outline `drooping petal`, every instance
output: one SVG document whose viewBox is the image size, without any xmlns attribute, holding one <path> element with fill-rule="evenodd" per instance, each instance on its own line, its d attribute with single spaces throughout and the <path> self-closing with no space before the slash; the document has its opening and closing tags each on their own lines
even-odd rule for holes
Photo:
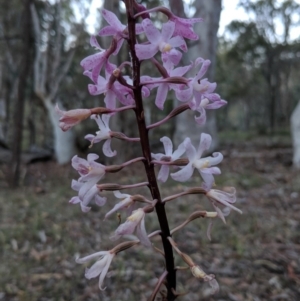
<svg viewBox="0 0 300 301">
<path fill-rule="evenodd" d="M 102 287 L 102 286 L 104 279 L 105 278 L 111 263 L 112 259 L 113 259 L 113 255 L 112 255 L 108 257 L 105 267 L 103 269 L 99 278 L 99 286 L 100 290 L 105 290 L 106 288 L 107 287 L 103 288 Z"/>
<path fill-rule="evenodd" d="M 95 262 L 91 267 L 86 269 L 85 273 L 85 277 L 88 279 L 94 278 L 98 276 L 99 276 L 106 264 L 106 260 L 103 260 L 106 258 L 104 258 L 100 260 Z"/>
<path fill-rule="evenodd" d="M 171 177 L 175 180 L 180 182 L 184 182 L 191 178 L 191 177 L 193 173 L 194 169 L 191 163 L 189 163 L 189 164 L 182 168 L 181 170 L 174 173 L 171 173 Z"/>
<path fill-rule="evenodd" d="M 166 84 L 162 83 L 158 88 L 156 97 L 155 102 L 156 106 L 160 109 L 163 110 L 164 106 L 164 102 L 165 103 L 169 88 L 168 89 L 168 84 Z"/>
<path fill-rule="evenodd" d="M 149 239 L 146 231 L 145 226 L 144 217 L 138 225 L 137 224 L 136 234 L 140 241 L 142 245 L 146 246 L 147 247 L 151 247 L 152 245 Z"/>
<path fill-rule="evenodd" d="M 105 97 L 104 101 L 106 105 L 107 108 L 110 109 L 115 109 L 116 107 L 116 97 L 115 93 L 111 90 L 108 90 Z"/>
<path fill-rule="evenodd" d="M 197 110 L 200 114 L 197 118 L 197 116 L 194 117 L 197 124 L 202 125 L 204 125 L 206 122 L 206 112 L 204 108 L 203 107 L 199 107 Z"/>
<path fill-rule="evenodd" d="M 116 149 L 115 151 L 112 151 L 111 146 L 111 140 L 113 139 L 107 139 L 103 145 L 103 148 L 102 149 L 105 156 L 110 157 L 114 157 L 117 153 Z"/>
<path fill-rule="evenodd" d="M 162 165 L 158 174 L 157 179 L 162 182 L 163 182 L 163 183 L 167 181 L 169 174 L 169 166 L 167 165 Z"/>
</svg>

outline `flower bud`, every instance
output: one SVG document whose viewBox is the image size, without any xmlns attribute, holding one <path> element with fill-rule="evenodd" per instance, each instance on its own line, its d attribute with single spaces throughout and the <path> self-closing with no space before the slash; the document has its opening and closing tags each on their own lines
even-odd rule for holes
<svg viewBox="0 0 300 301">
<path fill-rule="evenodd" d="M 78 124 L 83 120 L 84 120 L 91 116 L 91 110 L 89 109 L 78 109 L 66 111 L 63 111 L 59 109 L 58 105 L 56 105 L 55 109 L 56 113 L 60 116 L 59 121 L 59 125 L 62 130 L 65 131 L 69 130 L 69 129 Z"/>
</svg>

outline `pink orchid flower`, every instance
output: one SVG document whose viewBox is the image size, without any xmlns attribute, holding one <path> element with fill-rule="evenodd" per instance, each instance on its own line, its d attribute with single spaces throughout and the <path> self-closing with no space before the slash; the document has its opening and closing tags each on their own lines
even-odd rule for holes
<svg viewBox="0 0 300 301">
<path fill-rule="evenodd" d="M 162 32 L 160 33 L 158 29 L 155 27 L 150 19 L 143 19 L 142 24 L 145 33 L 150 43 L 151 44 L 139 44 L 135 45 L 135 48 L 137 56 L 140 60 L 148 59 L 152 57 L 159 51 L 164 54 L 163 61 L 170 59 L 175 65 L 179 62 L 181 57 L 181 53 L 173 48 L 178 47 L 182 50 L 186 52 L 187 48 L 186 44 L 183 38 L 179 36 L 172 37 L 175 29 L 175 22 L 169 21 L 162 26 Z"/>
<path fill-rule="evenodd" d="M 156 154 L 151 154 L 153 159 L 160 161 L 165 161 L 170 162 L 174 161 L 178 159 L 182 156 L 185 151 L 185 147 L 183 142 L 178 146 L 177 150 L 173 152 L 173 145 L 171 139 L 167 137 L 164 137 L 159 140 L 162 142 L 164 146 L 165 154 L 160 153 Z M 161 181 L 162 182 L 166 182 L 168 178 L 169 174 L 169 169 L 170 169 L 168 165 L 162 165 L 159 172 L 157 179 Z"/>
<path fill-rule="evenodd" d="M 136 210 L 127 218 L 127 219 L 125 223 L 121 224 L 116 230 L 114 235 L 110 237 L 112 240 L 116 240 L 120 238 L 125 235 L 132 234 L 136 229 L 136 234 L 142 244 L 150 248 L 151 244 L 145 229 L 145 224 L 144 217 L 145 219 L 145 214 L 144 209 L 140 208 Z"/>
<path fill-rule="evenodd" d="M 191 78 L 188 83 L 188 87 L 186 90 L 184 85 L 182 89 L 178 89 L 175 91 L 177 99 L 183 102 L 187 102 L 191 100 L 190 104 L 190 108 L 194 110 L 199 107 L 202 99 L 206 98 L 212 102 L 220 101 L 220 97 L 217 93 L 213 93 L 216 88 L 216 83 L 211 83 L 206 79 L 201 79 L 207 71 L 211 63 L 209 60 L 203 60 L 202 58 L 198 58 L 195 63 L 195 67 L 196 66 L 201 63 L 201 67 L 199 71 L 194 78 Z"/>
<path fill-rule="evenodd" d="M 105 290 L 105 288 L 102 288 L 102 285 L 109 268 L 112 261 L 115 255 L 115 253 L 111 253 L 110 251 L 100 251 L 82 258 L 78 258 L 77 257 L 76 262 L 80 264 L 83 264 L 93 259 L 98 258 L 96 262 L 89 268 L 86 269 L 85 273 L 85 277 L 88 279 L 94 278 L 98 276 L 99 276 L 99 286 L 100 290 Z"/>
<path fill-rule="evenodd" d="M 79 196 L 72 197 L 69 203 L 73 204 L 77 204 L 79 203 L 83 212 L 87 212 L 90 211 L 91 207 L 88 207 L 88 205 L 93 199 L 95 203 L 95 204 L 99 206 L 103 206 L 106 202 L 106 198 L 99 195 L 99 190 L 96 185 L 94 185 L 88 190 L 85 189 L 85 183 L 74 180 L 72 180 L 72 184 L 71 185 L 72 189 L 79 192 Z"/>
<path fill-rule="evenodd" d="M 117 69 L 116 65 L 107 62 L 105 72 L 106 78 L 99 75 L 97 81 L 95 85 L 91 84 L 88 85 L 88 90 L 91 95 L 96 95 L 105 94 L 104 102 L 105 102 L 107 108 L 112 109 L 116 109 L 116 98 L 124 105 L 131 105 L 135 102 L 132 96 L 132 90 L 122 85 L 115 80 L 111 81 L 113 71 Z M 91 72 L 85 70 L 84 75 L 89 77 L 93 80 Z"/>
<path fill-rule="evenodd" d="M 84 71 L 90 71 L 91 69 L 91 78 L 96 84 L 98 77 L 98 76 L 104 64 L 107 62 L 108 58 L 112 51 L 111 49 L 107 49 L 107 50 L 101 48 L 97 40 L 96 41 L 96 37 L 92 36 L 90 39 L 90 43 L 92 47 L 94 47 L 99 50 L 101 51 L 97 53 L 89 56 L 83 59 L 80 64 L 83 67 Z"/>
<path fill-rule="evenodd" d="M 126 26 L 122 24 L 114 13 L 103 8 L 101 12 L 103 17 L 109 24 L 109 26 L 107 26 L 101 29 L 98 34 L 100 36 L 116 36 L 117 38 L 117 45 L 116 50 L 112 54 L 117 55 L 124 42 L 124 38 L 128 38 L 127 26 Z M 136 34 L 139 34 L 143 32 L 143 28 L 141 24 L 136 24 Z"/>
<path fill-rule="evenodd" d="M 121 191 L 113 191 L 114 194 L 116 198 L 121 199 L 123 199 L 118 203 L 105 215 L 105 219 L 112 214 L 121 209 L 127 209 L 130 215 L 132 212 L 133 207 L 135 203 L 135 202 L 132 197 L 132 196 L 128 194 L 123 194 L 119 192 Z"/>
<path fill-rule="evenodd" d="M 195 115 L 195 120 L 197 124 L 202 125 L 204 125 L 206 122 L 206 110 L 209 109 L 217 109 L 227 104 L 227 101 L 223 100 L 220 97 L 220 100 L 212 101 L 205 97 L 204 96 L 201 100 L 199 105 L 198 106 L 197 108 L 196 103 L 194 97 L 190 103 L 190 108 L 191 106 L 192 110 L 199 112 L 200 114 L 197 118 Z"/>
<path fill-rule="evenodd" d="M 91 118 L 95 120 L 97 123 L 99 127 L 99 131 L 96 132 L 96 135 L 89 134 L 85 136 L 85 139 L 91 141 L 92 145 L 99 142 L 103 140 L 107 141 L 103 144 L 103 148 L 102 148 L 104 155 L 108 157 L 112 157 L 116 155 L 117 153 L 116 151 L 112 151 L 111 146 L 111 137 L 110 133 L 111 131 L 109 127 L 109 122 L 111 115 L 105 114 L 104 113 L 101 117 L 98 115 L 93 115 Z"/>
<path fill-rule="evenodd" d="M 180 182 L 184 182 L 188 180 L 192 175 L 195 168 L 198 170 L 205 183 L 206 187 L 211 188 L 214 183 L 214 179 L 213 174 L 220 174 L 221 172 L 219 168 L 215 167 L 210 167 L 218 164 L 223 160 L 223 156 L 221 153 L 215 152 L 212 157 L 201 158 L 204 151 L 209 149 L 212 139 L 210 135 L 202 133 L 200 137 L 200 143 L 197 151 L 191 142 L 190 138 L 186 138 L 184 142 L 189 163 L 179 171 L 170 175 L 175 180 Z"/>
</svg>

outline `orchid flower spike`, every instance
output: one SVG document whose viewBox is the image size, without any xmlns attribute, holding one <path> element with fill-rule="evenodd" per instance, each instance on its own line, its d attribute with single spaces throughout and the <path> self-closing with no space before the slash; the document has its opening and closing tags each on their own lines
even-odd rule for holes
<svg viewBox="0 0 300 301">
<path fill-rule="evenodd" d="M 170 175 L 175 180 L 180 182 L 184 182 L 188 180 L 192 175 L 195 168 L 198 170 L 205 183 L 206 187 L 211 188 L 214 183 L 214 179 L 213 174 L 220 174 L 221 172 L 219 168 L 215 167 L 210 167 L 218 164 L 223 160 L 223 155 L 218 152 L 213 153 L 212 157 L 201 158 L 204 151 L 209 149 L 211 144 L 212 139 L 210 135 L 202 133 L 200 137 L 200 142 L 197 152 L 191 141 L 188 137 L 184 142 L 189 163 L 179 171 Z"/>
</svg>

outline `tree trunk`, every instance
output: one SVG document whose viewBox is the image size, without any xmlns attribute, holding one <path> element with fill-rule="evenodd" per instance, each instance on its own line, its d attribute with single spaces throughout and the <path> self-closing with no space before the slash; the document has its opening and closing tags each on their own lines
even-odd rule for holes
<svg viewBox="0 0 300 301">
<path fill-rule="evenodd" d="M 13 134 L 12 153 L 11 167 L 10 184 L 11 187 L 16 187 L 19 183 L 19 179 L 21 158 L 20 156 L 21 152 L 23 131 L 24 108 L 27 77 L 28 79 L 30 64 L 30 8 L 31 0 L 24 0 L 23 27 L 23 50 L 22 52 L 23 56 L 21 64 L 21 70 L 19 79 L 18 90 L 18 94 L 14 108 L 14 114 L 13 118 L 14 128 Z"/>
<path fill-rule="evenodd" d="M 48 115 L 52 126 L 54 138 L 54 148 L 56 159 L 59 164 L 63 164 L 70 163 L 71 158 L 76 154 L 75 141 L 75 135 L 73 129 L 63 132 L 59 126 L 59 117 L 55 110 L 55 106 L 50 99 L 45 99 L 44 103 L 47 109 Z M 60 104 L 60 108 L 62 109 L 62 105 Z"/>
<path fill-rule="evenodd" d="M 211 60 L 211 65 L 206 75 L 205 76 L 211 81 L 213 81 L 215 69 L 217 45 L 217 35 L 221 10 L 221 0 L 196 0 L 194 4 L 196 11 L 193 17 L 197 18 L 202 17 L 205 22 L 194 25 L 194 30 L 200 38 L 196 43 L 191 42 L 192 46 L 189 48 L 188 57 L 189 61 L 195 59 L 200 56 L 205 59 Z M 216 118 L 214 112 L 214 111 L 207 110 L 207 120 L 205 125 L 200 126 L 195 123 L 194 117 L 195 113 L 189 110 L 178 116 L 176 122 L 176 127 L 174 136 L 174 140 L 177 145 L 183 141 L 187 133 L 196 146 L 199 142 L 199 137 L 202 132 L 208 133 L 213 137 L 212 149 L 215 149 L 218 143 L 217 136 Z M 169 0 L 171 10 L 177 13 L 182 17 L 184 17 L 183 5 L 182 0 Z M 196 70 L 193 70 L 193 74 L 195 74 Z"/>
<path fill-rule="evenodd" d="M 293 166 L 298 169 L 300 169 L 300 102 L 299 100 L 298 104 L 294 110 L 291 117 L 291 130 L 293 142 Z"/>
</svg>

